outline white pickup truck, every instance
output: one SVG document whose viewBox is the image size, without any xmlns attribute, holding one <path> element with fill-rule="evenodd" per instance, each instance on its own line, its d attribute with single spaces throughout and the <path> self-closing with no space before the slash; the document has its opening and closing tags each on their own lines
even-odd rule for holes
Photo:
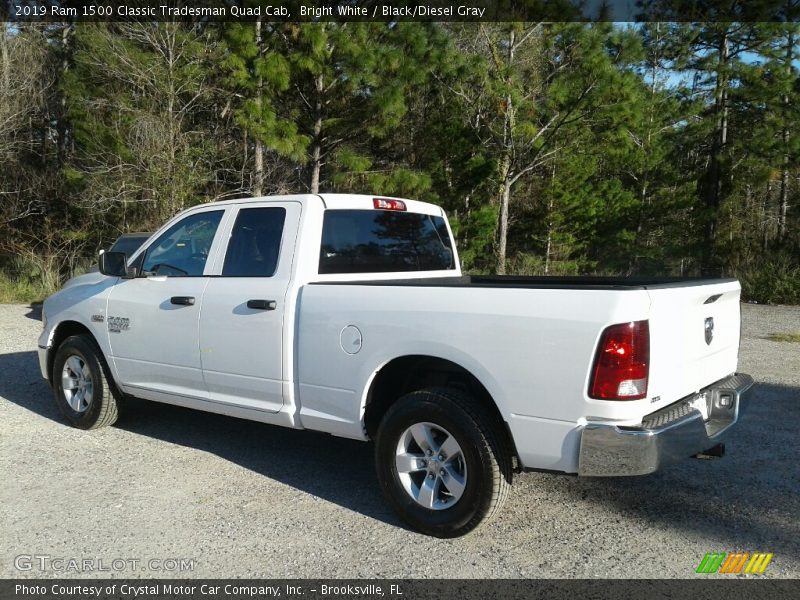
<svg viewBox="0 0 800 600">
<path fill-rule="evenodd" d="M 739 283 L 734 279 L 716 280 L 462 276 L 449 224 L 440 207 L 415 201 L 357 195 L 311 194 L 219 202 L 195 207 L 175 216 L 130 257 L 113 251 L 100 255 L 100 272 L 77 277 L 45 301 L 39 355 L 42 375 L 50 381 L 59 408 L 70 423 L 85 430 L 114 423 L 127 395 L 268 423 L 375 442 L 376 475 L 388 502 L 409 525 L 429 534 L 446 537 L 464 534 L 491 517 L 502 503 L 515 472 L 537 468 L 595 477 L 649 474 L 665 464 L 699 454 L 719 454 L 721 436 L 737 421 L 743 396 L 753 383 L 749 376 L 736 373 L 740 330 Z"/>
</svg>

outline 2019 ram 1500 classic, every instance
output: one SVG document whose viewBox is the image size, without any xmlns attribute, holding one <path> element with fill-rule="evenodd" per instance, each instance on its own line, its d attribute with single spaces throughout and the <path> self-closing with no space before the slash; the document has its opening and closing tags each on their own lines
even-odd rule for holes
<svg viewBox="0 0 800 600">
<path fill-rule="evenodd" d="M 130 256 L 110 251 L 100 256 L 100 272 L 77 277 L 44 302 L 44 329 L 38 342 L 41 372 L 50 382 L 63 415 L 74 426 L 86 429 L 112 424 L 126 395 L 269 423 L 375 442 L 376 477 L 389 503 L 409 525 L 434 536 L 455 536 L 470 531 L 498 511 L 515 471 L 544 469 L 589 476 L 641 475 L 718 446 L 723 435 L 738 419 L 743 394 L 753 385 L 750 376 L 736 373 L 740 326 L 739 283 L 732 279 L 711 280 L 462 276 L 448 221 L 440 207 L 416 201 L 356 195 L 310 194 L 218 202 L 192 208 L 173 218 Z"/>
</svg>

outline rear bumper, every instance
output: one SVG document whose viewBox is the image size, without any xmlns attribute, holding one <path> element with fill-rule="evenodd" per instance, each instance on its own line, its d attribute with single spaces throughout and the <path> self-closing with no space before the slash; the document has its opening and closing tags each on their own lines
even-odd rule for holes
<svg viewBox="0 0 800 600">
<path fill-rule="evenodd" d="M 581 433 L 578 474 L 584 476 L 621 476 L 642 475 L 654 472 L 664 465 L 676 462 L 702 452 L 718 444 L 733 424 L 737 421 L 754 382 L 751 376 L 744 374 L 735 374 L 644 418 L 641 425 L 632 427 L 590 422 Z M 708 420 L 704 420 L 702 413 L 695 406 L 703 400 L 708 408 Z"/>
</svg>

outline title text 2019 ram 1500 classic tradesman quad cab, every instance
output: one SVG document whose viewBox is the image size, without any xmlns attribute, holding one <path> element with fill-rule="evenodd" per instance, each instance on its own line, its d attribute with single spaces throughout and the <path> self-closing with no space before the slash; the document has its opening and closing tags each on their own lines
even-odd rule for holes
<svg viewBox="0 0 800 600">
<path fill-rule="evenodd" d="M 311 194 L 220 202 L 191 208 L 172 219 L 129 257 L 111 251 L 100 256 L 101 272 L 76 278 L 46 300 L 39 354 L 42 375 L 50 381 L 62 413 L 75 426 L 88 429 L 113 423 L 127 395 L 300 429 L 310 429 L 375 443 L 377 477 L 387 500 L 405 521 L 421 531 L 442 537 L 466 533 L 496 512 L 517 469 L 545 469 L 590 476 L 639 475 L 715 447 L 738 416 L 742 399 L 753 379 L 736 371 L 740 324 L 737 280 L 639 280 L 608 278 L 462 277 L 450 227 L 441 208 L 416 201 L 355 195 Z"/>
</svg>

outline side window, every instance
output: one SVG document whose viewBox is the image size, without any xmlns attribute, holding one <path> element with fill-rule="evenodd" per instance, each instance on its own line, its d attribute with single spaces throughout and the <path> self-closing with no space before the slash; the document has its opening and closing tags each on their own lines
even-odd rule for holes
<svg viewBox="0 0 800 600">
<path fill-rule="evenodd" d="M 286 211 L 283 207 L 256 208 L 240 209 L 236 219 L 228 246 L 222 273 L 223 276 L 238 277 L 272 277 L 277 267 Z"/>
<path fill-rule="evenodd" d="M 182 277 L 191 276 L 202 276 L 212 242 L 224 211 L 220 210 L 198 213 L 187 216 L 172 226 L 150 245 L 146 252 L 142 267 L 143 275 L 162 275 Z"/>
</svg>

